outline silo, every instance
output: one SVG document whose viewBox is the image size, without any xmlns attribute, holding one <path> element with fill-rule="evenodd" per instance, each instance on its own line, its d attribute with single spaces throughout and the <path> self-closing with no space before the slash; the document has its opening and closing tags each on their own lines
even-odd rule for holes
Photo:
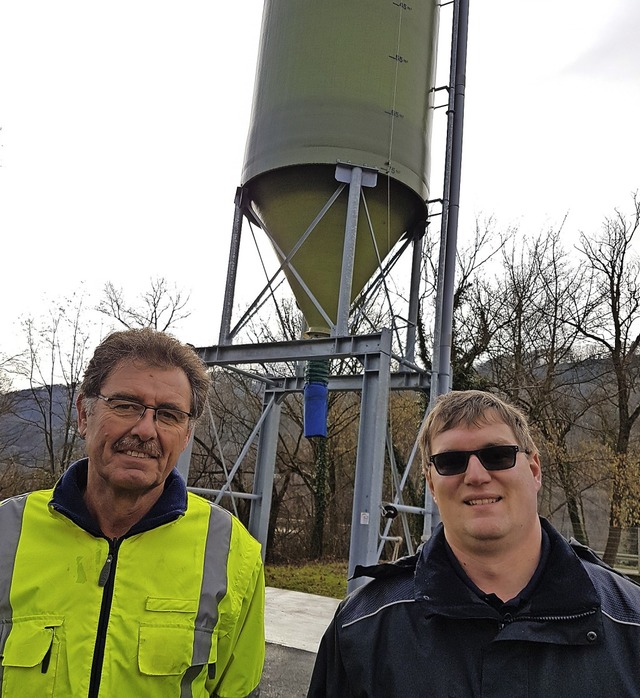
<svg viewBox="0 0 640 698">
<path fill-rule="evenodd" d="M 299 246 L 290 260 L 303 284 L 285 267 L 285 272 L 307 323 L 310 334 L 329 334 L 332 328 L 310 299 L 305 285 L 320 303 L 331 322 L 335 324 L 340 286 L 348 190 L 342 192 L 300 246 L 304 234 L 337 190 L 336 166 L 360 167 L 373 176 L 363 194 L 358 221 L 351 298 L 355 298 L 402 235 L 420 235 L 424 230 L 428 185 L 433 87 L 439 6 L 435 0 L 400 2 L 389 0 L 265 0 L 251 123 L 242 177 L 245 206 L 251 208 L 270 235 L 281 260 Z"/>
</svg>

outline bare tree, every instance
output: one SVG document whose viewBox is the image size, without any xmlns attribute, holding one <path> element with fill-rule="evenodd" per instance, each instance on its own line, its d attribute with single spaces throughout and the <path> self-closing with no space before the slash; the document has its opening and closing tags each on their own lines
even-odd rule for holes
<svg viewBox="0 0 640 698">
<path fill-rule="evenodd" d="M 563 493 L 575 536 L 586 544 L 588 540 L 581 495 L 583 491 L 597 482 L 583 465 L 584 461 L 572 458 L 568 438 L 592 403 L 582 397 L 580 385 L 584 378 L 576 352 L 579 333 L 565 322 L 567 307 L 580 297 L 584 272 L 578 267 L 574 267 L 560 243 L 561 227 L 556 231 L 545 232 L 533 239 L 519 239 L 504 250 L 501 275 L 493 286 L 477 296 L 472 312 L 481 317 L 491 314 L 497 329 L 487 345 L 488 360 L 485 365 L 491 383 L 505 393 L 526 412 L 533 427 L 538 431 L 541 450 L 547 455 L 546 472 Z M 495 296 L 502 300 L 497 306 Z"/>
<path fill-rule="evenodd" d="M 2 356 L 0 359 L 0 416 L 1 416 L 10 412 L 12 407 L 11 379 L 6 370 L 12 359 Z"/>
<path fill-rule="evenodd" d="M 175 286 L 171 288 L 168 281 L 164 278 L 150 279 L 150 287 L 139 296 L 136 303 L 131 303 L 124 295 L 122 288 L 116 288 L 112 282 L 106 283 L 103 289 L 103 296 L 96 309 L 103 314 L 116 320 L 128 329 L 134 328 L 147 327 L 162 331 L 166 331 L 181 321 L 189 317 L 191 313 L 186 309 L 190 299 L 189 294 L 185 297 L 183 292 Z"/>
<path fill-rule="evenodd" d="M 14 393 L 13 413 L 25 426 L 24 434 L 38 435 L 40 446 L 34 450 L 33 459 L 29 466 L 43 469 L 51 485 L 80 453 L 80 443 L 76 425 L 75 402 L 80 382 L 86 364 L 86 352 L 90 341 L 87 321 L 84 315 L 83 300 L 71 298 L 55 304 L 51 308 L 46 319 L 39 321 L 31 317 L 23 321 L 27 347 L 25 354 L 11 361 L 11 370 L 28 383 L 28 389 Z"/>
<path fill-rule="evenodd" d="M 487 387 L 476 369 L 477 363 L 486 353 L 489 342 L 498 329 L 497 320 L 501 315 L 498 309 L 503 300 L 494 292 L 496 268 L 500 253 L 509 237 L 513 236 L 514 231 L 496 232 L 494 219 L 490 218 L 482 222 L 476 220 L 474 235 L 470 243 L 458 252 L 453 304 L 452 371 L 452 384 L 455 389 Z M 420 303 L 417 332 L 418 355 L 425 366 L 431 366 L 432 338 L 428 326 L 432 321 L 436 300 L 438 269 L 438 244 L 432 239 L 427 239 L 424 246 L 424 270 L 425 288 Z"/>
<path fill-rule="evenodd" d="M 640 223 L 640 200 L 633 194 L 631 215 L 627 215 L 616 209 L 614 215 L 606 219 L 600 234 L 592 236 L 581 234 L 578 250 L 583 257 L 589 273 L 585 296 L 574 302 L 570 323 L 610 367 L 611 379 L 602 382 L 601 389 L 613 410 L 615 427 L 607 438 L 614 456 L 611 465 L 611 506 L 609 520 L 609 530 L 604 559 L 611 564 L 615 561 L 620 541 L 621 527 L 637 526 L 640 522 L 640 511 L 638 505 L 636 471 L 630 455 L 630 446 L 632 429 L 640 415 L 640 400 L 637 395 L 640 378 L 640 363 L 638 353 L 640 342 L 640 259 L 632 248 Z"/>
<path fill-rule="evenodd" d="M 21 441 L 21 424 L 16 429 L 15 420 L 11 420 L 15 407 L 15 393 L 11 391 L 11 379 L 5 371 L 11 360 L 3 356 L 0 360 L 0 500 L 26 490 L 22 486 L 24 479 L 24 475 L 17 460 Z"/>
</svg>

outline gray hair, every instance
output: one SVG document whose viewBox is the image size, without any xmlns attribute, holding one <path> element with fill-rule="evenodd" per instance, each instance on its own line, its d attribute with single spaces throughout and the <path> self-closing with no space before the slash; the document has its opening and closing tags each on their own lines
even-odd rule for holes
<svg viewBox="0 0 640 698">
<path fill-rule="evenodd" d="M 183 370 L 189 381 L 191 388 L 191 400 L 190 411 L 195 422 L 203 414 L 210 384 L 210 379 L 206 366 L 190 345 L 183 344 L 170 334 L 146 328 L 114 332 L 106 337 L 96 349 L 87 367 L 80 388 L 80 393 L 85 400 L 89 399 L 91 404 L 99 393 L 104 382 L 118 366 L 125 362 L 139 361 L 148 365 L 163 368 L 178 368 Z"/>
</svg>

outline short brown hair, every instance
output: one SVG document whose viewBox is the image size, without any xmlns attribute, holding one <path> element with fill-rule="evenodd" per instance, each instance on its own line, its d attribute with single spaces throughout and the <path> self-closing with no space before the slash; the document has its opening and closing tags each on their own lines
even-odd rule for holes
<svg viewBox="0 0 640 698">
<path fill-rule="evenodd" d="M 529 452 L 537 452 L 525 415 L 517 408 L 491 393 L 475 390 L 453 391 L 439 397 L 423 424 L 418 437 L 424 468 L 429 466 L 433 439 L 439 434 L 461 425 L 465 427 L 485 425 L 494 422 L 501 422 L 510 427 L 520 446 Z"/>
<path fill-rule="evenodd" d="M 190 409 L 194 422 L 201 416 L 205 406 L 210 383 L 210 378 L 205 365 L 191 346 L 182 343 L 170 334 L 146 328 L 114 332 L 107 336 L 96 349 L 86 369 L 79 393 L 87 398 L 95 398 L 99 393 L 104 382 L 121 363 L 138 361 L 152 366 L 182 369 L 188 378 L 191 388 L 191 404 Z"/>
</svg>

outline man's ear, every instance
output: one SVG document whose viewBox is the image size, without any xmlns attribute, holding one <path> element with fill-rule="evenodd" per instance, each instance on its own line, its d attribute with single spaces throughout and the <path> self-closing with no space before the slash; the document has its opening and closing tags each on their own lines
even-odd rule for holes
<svg viewBox="0 0 640 698">
<path fill-rule="evenodd" d="M 84 438 L 86 434 L 87 426 L 87 412 L 86 407 L 84 403 L 84 397 L 81 393 L 76 400 L 77 417 L 78 425 L 78 431 L 81 437 Z"/>
<path fill-rule="evenodd" d="M 431 468 L 423 464 L 422 468 L 424 473 L 427 484 L 435 502 L 435 496 L 434 489 L 432 481 L 431 472 Z"/>
<path fill-rule="evenodd" d="M 529 466 L 531 470 L 533 477 L 534 481 L 536 484 L 536 490 L 539 491 L 541 487 L 542 481 L 542 471 L 541 464 L 538 451 L 537 451 L 530 455 L 529 460 Z"/>
<path fill-rule="evenodd" d="M 195 427 L 191 426 L 187 431 L 181 450 L 181 453 L 187 448 Z"/>
</svg>

